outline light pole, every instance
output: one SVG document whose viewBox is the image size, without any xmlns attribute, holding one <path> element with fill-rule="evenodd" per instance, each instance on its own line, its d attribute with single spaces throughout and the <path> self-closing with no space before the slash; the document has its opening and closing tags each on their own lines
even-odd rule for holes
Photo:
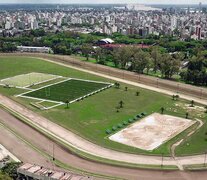
<svg viewBox="0 0 207 180">
<path fill-rule="evenodd" d="M 180 84 L 178 82 L 177 87 L 177 94 L 179 94 L 179 92 Z"/>
<path fill-rule="evenodd" d="M 202 99 L 203 93 L 203 89 L 199 90 L 201 91 L 200 95 L 200 99 Z"/>
<path fill-rule="evenodd" d="M 157 77 L 157 89 L 158 87 L 158 83 L 159 79 Z"/>
<path fill-rule="evenodd" d="M 204 166 L 206 166 L 206 164 L 207 152 L 205 150 L 204 161 Z"/>
<path fill-rule="evenodd" d="M 162 154 L 161 165 L 161 169 L 163 166 L 164 156 L 163 152 Z"/>
</svg>

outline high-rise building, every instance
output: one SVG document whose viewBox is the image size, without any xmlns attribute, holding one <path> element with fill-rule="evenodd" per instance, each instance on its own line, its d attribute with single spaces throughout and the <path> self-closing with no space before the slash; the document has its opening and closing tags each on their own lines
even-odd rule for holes
<svg viewBox="0 0 207 180">
<path fill-rule="evenodd" d="M 196 35 L 198 39 L 201 39 L 201 26 L 197 26 L 196 29 Z"/>
<path fill-rule="evenodd" d="M 203 11 L 202 10 L 202 3 L 200 1 L 199 6 L 199 12 Z"/>
</svg>

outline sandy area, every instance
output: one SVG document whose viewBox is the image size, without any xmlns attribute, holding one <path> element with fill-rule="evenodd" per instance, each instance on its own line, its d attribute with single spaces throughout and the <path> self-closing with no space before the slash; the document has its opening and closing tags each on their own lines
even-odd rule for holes
<svg viewBox="0 0 207 180">
<path fill-rule="evenodd" d="M 141 120 L 140 120 L 128 127 L 109 137 L 110 140 L 114 141 L 141 149 L 146 150 L 153 150 L 157 148 L 165 142 L 168 141 L 195 123 L 195 121 L 190 120 L 176 117 L 167 115 L 163 115 L 156 113 L 155 113 L 151 115 Z"/>
</svg>

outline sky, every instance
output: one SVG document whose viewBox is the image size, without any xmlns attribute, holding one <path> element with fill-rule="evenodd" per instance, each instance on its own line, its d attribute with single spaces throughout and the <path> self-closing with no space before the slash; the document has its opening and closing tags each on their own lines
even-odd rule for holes
<svg viewBox="0 0 207 180">
<path fill-rule="evenodd" d="M 86 3 L 106 4 L 110 4 L 131 3 L 148 4 L 197 4 L 200 2 L 204 4 L 207 4 L 207 0 L 170 0 L 11 0 L 7 1 L 3 0 L 0 0 L 1 5 L 2 4 L 15 3 L 17 4 L 22 3 L 30 3 L 37 4 L 46 3 L 51 4 L 49 3 L 62 4 L 68 4 L 77 3 L 75 4 L 81 3 L 88 4 Z"/>
</svg>

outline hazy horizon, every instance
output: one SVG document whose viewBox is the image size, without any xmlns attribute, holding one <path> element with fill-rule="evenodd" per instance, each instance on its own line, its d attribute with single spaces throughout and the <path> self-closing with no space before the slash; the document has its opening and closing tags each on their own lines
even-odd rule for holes
<svg viewBox="0 0 207 180">
<path fill-rule="evenodd" d="M 178 4 L 199 4 L 200 1 L 203 4 L 207 4 L 207 0 L 174 0 L 173 3 L 171 2 L 173 1 L 159 0 L 154 0 L 150 1 L 146 0 L 96 0 L 95 3 L 94 2 L 93 0 L 59 0 L 58 2 L 55 0 L 26 0 L 28 1 L 22 0 L 10 0 L 10 1 L 5 3 L 5 0 L 0 0 L 0 4 L 125 4 L 133 3 L 144 4 L 173 4 L 171 5 Z"/>
</svg>

